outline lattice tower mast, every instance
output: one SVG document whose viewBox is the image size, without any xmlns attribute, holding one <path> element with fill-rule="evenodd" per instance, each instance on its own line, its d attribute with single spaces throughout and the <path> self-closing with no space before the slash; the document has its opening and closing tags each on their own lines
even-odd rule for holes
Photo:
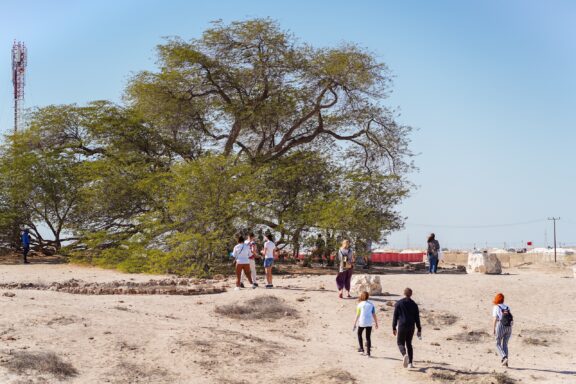
<svg viewBox="0 0 576 384">
<path fill-rule="evenodd" d="M 12 78 L 14 90 L 14 131 L 17 132 L 24 96 L 25 76 L 27 61 L 27 49 L 23 42 L 14 41 L 12 52 Z"/>
</svg>

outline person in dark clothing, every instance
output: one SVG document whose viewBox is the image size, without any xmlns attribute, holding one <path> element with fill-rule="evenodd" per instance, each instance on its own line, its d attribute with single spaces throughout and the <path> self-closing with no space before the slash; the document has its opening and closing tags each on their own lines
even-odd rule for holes
<svg viewBox="0 0 576 384">
<path fill-rule="evenodd" d="M 323 260 L 324 254 L 325 253 L 326 243 L 324 239 L 322 238 L 322 234 L 318 234 L 318 235 L 317 239 L 315 243 L 315 247 L 313 253 L 313 258 L 323 264 L 324 264 Z"/>
<path fill-rule="evenodd" d="M 413 352 L 412 341 L 414 334 L 415 328 L 417 328 L 417 335 L 420 339 L 422 330 L 420 320 L 418 305 L 411 299 L 412 291 L 409 287 L 404 290 L 405 298 L 398 301 L 395 305 L 392 328 L 393 326 L 393 335 L 397 337 L 397 342 L 399 349 L 403 356 L 403 366 L 413 368 Z"/>
<path fill-rule="evenodd" d="M 21 241 L 23 249 L 23 262 L 28 265 L 29 261 L 27 260 L 27 256 L 29 252 L 31 239 L 28 228 L 23 230 L 21 237 Z"/>
<path fill-rule="evenodd" d="M 427 253 L 429 264 L 429 273 L 433 273 L 436 274 L 439 261 L 440 244 L 435 238 L 435 234 L 433 233 L 428 237 L 427 244 Z"/>
</svg>

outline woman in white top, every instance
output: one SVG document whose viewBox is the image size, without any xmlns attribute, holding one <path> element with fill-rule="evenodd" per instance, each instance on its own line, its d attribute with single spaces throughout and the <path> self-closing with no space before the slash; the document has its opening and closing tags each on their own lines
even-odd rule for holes
<svg viewBox="0 0 576 384">
<path fill-rule="evenodd" d="M 497 349 L 501 357 L 501 362 L 503 366 L 508 367 L 508 342 L 511 336 L 512 330 L 513 318 L 511 312 L 510 307 L 504 304 L 504 296 L 502 293 L 498 293 L 493 300 L 494 307 L 492 312 L 493 320 L 493 335 L 495 336 Z"/>
<path fill-rule="evenodd" d="M 237 241 L 238 239 L 238 244 L 234 247 L 233 252 L 233 257 L 235 258 L 236 266 L 235 270 L 236 272 L 236 286 L 235 290 L 240 290 L 240 279 L 243 271 L 248 280 L 252 284 L 252 288 L 256 288 L 256 286 L 253 282 L 251 275 L 250 266 L 250 262 L 249 258 L 251 255 L 251 250 L 249 245 L 245 244 L 243 236 L 239 235 Z"/>
<path fill-rule="evenodd" d="M 366 347 L 367 356 L 371 357 L 371 337 L 372 327 L 373 323 L 378 330 L 378 321 L 375 312 L 375 306 L 368 300 L 369 296 L 368 292 L 362 291 L 359 298 L 359 303 L 357 306 L 356 316 L 354 324 L 354 330 L 358 324 L 358 330 L 357 334 L 358 338 L 359 346 L 358 352 L 363 353 L 365 352 L 364 348 L 362 335 L 364 330 L 366 331 Z"/>
<path fill-rule="evenodd" d="M 264 244 L 264 249 L 261 251 L 264 255 L 264 266 L 266 274 L 267 283 L 266 288 L 273 288 L 272 279 L 272 268 L 274 261 L 274 255 L 276 247 L 275 243 L 272 240 L 272 234 L 266 234 L 266 240 Z"/>
</svg>

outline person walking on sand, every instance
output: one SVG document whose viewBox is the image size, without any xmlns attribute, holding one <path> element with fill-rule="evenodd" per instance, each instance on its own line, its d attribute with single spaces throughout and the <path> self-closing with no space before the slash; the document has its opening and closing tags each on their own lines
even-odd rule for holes
<svg viewBox="0 0 576 384">
<path fill-rule="evenodd" d="M 405 367 L 414 368 L 413 361 L 413 352 L 412 341 L 415 329 L 417 327 L 417 334 L 418 338 L 421 338 L 422 329 L 421 326 L 418 306 L 411 298 L 413 293 L 411 288 L 405 288 L 404 293 L 405 297 L 395 304 L 392 328 L 393 326 L 393 335 L 397 337 L 397 343 L 400 351 L 403 356 L 403 366 Z"/>
<path fill-rule="evenodd" d="M 21 235 L 21 241 L 23 249 L 23 264 L 27 264 L 31 263 L 27 260 L 27 258 L 30 248 L 31 239 L 30 235 L 29 230 L 27 227 L 26 229 L 24 229 Z"/>
<path fill-rule="evenodd" d="M 440 244 L 435 238 L 435 234 L 431 233 L 427 241 L 427 253 L 429 264 L 429 273 L 432 274 L 432 273 L 436 274 L 439 260 Z"/>
<path fill-rule="evenodd" d="M 354 261 L 354 253 L 350 247 L 350 242 L 346 238 L 342 243 L 342 245 L 337 254 L 339 265 L 339 272 L 336 278 L 337 287 L 339 291 L 339 298 L 343 298 L 343 290 L 346 289 L 348 298 L 352 297 L 350 296 L 350 287 Z"/>
<path fill-rule="evenodd" d="M 366 354 L 369 358 L 371 355 L 371 337 L 372 325 L 374 324 L 376 329 L 378 329 L 378 321 L 375 312 L 375 306 L 368 300 L 369 296 L 368 292 L 364 291 L 359 295 L 359 301 L 356 312 L 356 316 L 353 329 L 355 330 L 358 325 L 357 337 L 358 336 L 359 347 L 358 352 L 363 354 L 365 353 L 362 333 L 366 330 Z"/>
<path fill-rule="evenodd" d="M 244 241 L 243 236 L 239 235 L 237 238 L 237 244 L 233 250 L 233 256 L 235 260 L 236 284 L 235 290 L 240 290 L 241 283 L 240 281 L 242 272 L 244 272 L 248 280 L 252 284 L 252 288 L 258 287 L 253 282 L 250 269 L 250 263 L 249 258 L 251 254 L 250 248 Z"/>
<path fill-rule="evenodd" d="M 265 236 L 266 240 L 264 244 L 264 247 L 262 251 L 264 255 L 264 265 L 267 283 L 266 286 L 267 289 L 273 288 L 272 277 L 272 269 L 274 261 L 274 255 L 276 248 L 276 246 L 272 239 L 272 234 L 266 234 Z"/>
<path fill-rule="evenodd" d="M 504 304 L 504 296 L 502 293 L 498 293 L 493 300 L 494 307 L 492 312 L 493 320 L 493 334 L 496 339 L 496 346 L 501 358 L 501 362 L 502 366 L 508 367 L 508 342 L 511 336 L 512 332 L 513 318 L 510 307 Z"/>
<path fill-rule="evenodd" d="M 249 232 L 248 239 L 244 242 L 249 248 L 250 252 L 249 263 L 253 284 L 258 287 L 257 279 L 256 268 L 256 258 L 258 254 L 257 249 L 257 245 L 255 239 L 255 235 L 253 232 Z M 242 273 L 241 280 L 241 287 L 245 287 L 244 286 L 245 273 Z"/>
</svg>

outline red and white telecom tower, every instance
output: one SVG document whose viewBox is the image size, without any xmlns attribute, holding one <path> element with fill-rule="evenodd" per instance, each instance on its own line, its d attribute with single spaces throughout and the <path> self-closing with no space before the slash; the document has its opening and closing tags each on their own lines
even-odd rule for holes
<svg viewBox="0 0 576 384">
<path fill-rule="evenodd" d="M 25 74 L 27 62 L 27 50 L 23 42 L 14 41 L 12 52 L 12 78 L 14 89 L 14 131 L 17 132 L 20 117 L 22 104 L 24 100 L 24 96 Z"/>
</svg>

